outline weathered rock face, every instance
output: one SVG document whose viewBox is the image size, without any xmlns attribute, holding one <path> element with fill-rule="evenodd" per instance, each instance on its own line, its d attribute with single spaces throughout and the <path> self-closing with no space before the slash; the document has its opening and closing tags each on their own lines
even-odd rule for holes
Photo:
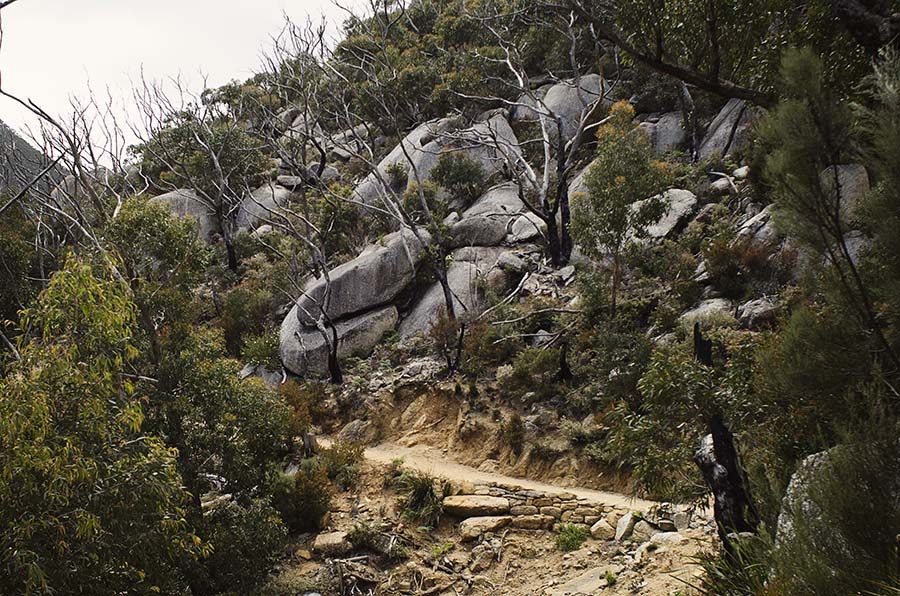
<svg viewBox="0 0 900 596">
<path fill-rule="evenodd" d="M 640 124 L 641 129 L 647 134 L 656 155 L 661 156 L 667 152 L 679 149 L 685 143 L 686 135 L 683 125 L 683 118 L 681 112 L 669 112 L 648 120 Z"/>
<path fill-rule="evenodd" d="M 238 230 L 254 229 L 262 223 L 273 219 L 273 212 L 277 213 L 277 209 L 287 207 L 292 197 L 292 192 L 285 187 L 273 184 L 269 184 L 255 190 L 241 202 L 241 207 L 236 222 Z"/>
<path fill-rule="evenodd" d="M 707 159 L 717 152 L 722 158 L 748 146 L 748 132 L 755 113 L 751 107 L 743 101 L 738 99 L 731 99 L 723 107 L 710 125 L 704 138 L 700 144 L 699 153 L 701 159 Z"/>
<path fill-rule="evenodd" d="M 518 196 L 517 186 L 513 183 L 507 183 L 491 189 L 462 214 L 462 218 L 451 227 L 450 234 L 454 248 L 466 246 L 495 246 L 500 244 L 511 230 L 514 223 L 523 217 L 524 205 Z M 522 229 L 522 236 L 528 230 Z"/>
<path fill-rule="evenodd" d="M 781 310 L 780 305 L 772 299 L 763 297 L 758 299 L 752 300 L 745 303 L 738 307 L 737 312 L 737 316 L 742 326 L 751 329 L 757 329 L 774 323 L 778 316 Z"/>
<path fill-rule="evenodd" d="M 340 532 L 321 533 L 316 537 L 312 550 L 325 556 L 333 556 L 343 554 L 349 552 L 352 548 L 352 546 L 347 538 L 347 532 Z"/>
<path fill-rule="evenodd" d="M 602 77 L 596 73 L 581 77 L 577 83 L 574 79 L 561 82 L 542 90 L 535 95 L 540 99 L 542 104 L 533 107 L 517 106 L 511 115 L 513 121 L 536 121 L 541 117 L 541 113 L 548 110 L 562 120 L 562 128 L 563 140 L 566 144 L 572 139 L 576 131 L 578 122 L 584 110 L 601 99 L 603 92 L 603 86 Z M 556 139 L 558 133 L 554 124 L 548 122 L 551 139 Z M 526 96 L 519 102 L 525 104 L 535 104 L 536 102 Z"/>
<path fill-rule="evenodd" d="M 453 261 L 447 271 L 447 280 L 454 295 L 455 312 L 458 317 L 462 318 L 469 314 L 479 312 L 484 303 L 484 285 L 499 287 L 505 283 L 507 277 L 496 264 L 502 252 L 495 249 L 464 248 L 453 253 Z M 440 314 L 446 307 L 446 302 L 441 285 L 436 283 L 429 288 L 403 320 L 399 328 L 399 336 L 405 339 L 421 333 L 428 332 L 432 323 L 438 320 Z"/>
<path fill-rule="evenodd" d="M 280 333 L 280 356 L 286 369 L 300 376 L 325 376 L 328 372 L 328 347 L 319 330 L 303 326 L 300 322 L 296 304 L 283 321 Z M 395 328 L 398 320 L 398 312 L 394 306 L 387 306 L 337 323 L 336 328 L 339 340 L 338 349 L 339 358 L 355 355 L 367 355 L 378 343 L 387 332 Z"/>
<path fill-rule="evenodd" d="M 498 113 L 477 122 L 468 128 L 464 128 L 459 118 L 445 118 L 421 125 L 415 129 L 377 165 L 381 179 L 373 172 L 354 190 L 357 198 L 365 204 L 373 204 L 386 192 L 385 183 L 392 184 L 391 177 L 388 172 L 398 168 L 406 174 L 407 181 L 400 181 L 393 191 L 401 195 L 412 181 L 428 182 L 432 170 L 443 153 L 461 152 L 469 159 L 481 166 L 487 177 L 503 170 L 504 160 L 503 155 L 520 153 L 517 139 L 504 116 Z"/>
<path fill-rule="evenodd" d="M 683 325 L 689 328 L 699 322 L 702 326 L 706 326 L 709 322 L 714 321 L 719 322 L 724 319 L 733 318 L 733 307 L 732 302 L 724 298 L 713 298 L 701 302 L 694 308 L 681 315 L 679 322 Z"/>
<path fill-rule="evenodd" d="M 368 247 L 356 258 L 339 266 L 330 272 L 331 294 L 327 311 L 330 318 L 335 320 L 369 310 L 392 301 L 411 283 L 415 275 L 416 267 L 422 258 L 430 238 L 423 236 L 420 242 L 409 229 L 386 236 L 382 244 Z M 327 288 L 324 277 L 314 281 L 305 288 L 305 295 L 298 300 L 297 315 L 301 323 L 307 326 L 313 326 L 321 311 L 319 307 Z"/>
<path fill-rule="evenodd" d="M 831 467 L 829 452 L 825 451 L 808 456 L 804 459 L 792 476 L 782 501 L 782 505 L 777 522 L 776 531 L 776 545 L 792 541 L 795 536 L 795 515 L 803 515 L 807 523 L 814 523 L 823 516 L 821 508 L 810 496 L 808 487 L 815 476 Z M 830 533 L 826 528 L 822 527 L 826 535 Z"/>
<path fill-rule="evenodd" d="M 830 167 L 820 174 L 822 186 L 826 191 L 834 193 L 836 188 L 840 188 L 841 212 L 845 218 L 851 219 L 855 216 L 858 205 L 870 189 L 869 177 L 864 166 L 860 164 L 847 164 Z"/>
<path fill-rule="evenodd" d="M 211 241 L 216 234 L 220 233 L 218 223 L 214 214 L 200 198 L 194 190 L 180 189 L 150 199 L 148 203 L 165 205 L 174 216 L 181 217 L 193 217 L 199 225 L 199 234 L 204 240 Z"/>
<path fill-rule="evenodd" d="M 751 245 L 757 248 L 774 247 L 777 243 L 779 239 L 779 235 L 773 221 L 774 207 L 769 205 L 757 214 L 746 221 L 741 225 L 735 240 L 736 243 L 747 244 Z"/>
<path fill-rule="evenodd" d="M 443 501 L 443 508 L 446 513 L 457 517 L 466 518 L 486 516 L 501 516 L 508 513 L 510 508 L 509 500 L 503 497 L 499 497 L 475 495 L 457 495 L 445 497 Z"/>
<path fill-rule="evenodd" d="M 679 229 L 684 224 L 695 209 L 698 203 L 695 195 L 689 191 L 678 189 L 670 189 L 658 197 L 666 207 L 664 213 L 659 221 L 647 227 L 647 238 L 653 240 L 660 240 L 668 237 Z M 644 201 L 639 201 L 634 204 L 634 208 L 640 208 Z"/>
</svg>

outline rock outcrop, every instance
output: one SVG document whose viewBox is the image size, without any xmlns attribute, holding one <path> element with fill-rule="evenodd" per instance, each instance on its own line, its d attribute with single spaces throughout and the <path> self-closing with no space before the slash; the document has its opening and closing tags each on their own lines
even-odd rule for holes
<svg viewBox="0 0 900 596">
<path fill-rule="evenodd" d="M 483 119 L 466 128 L 458 117 L 446 118 L 429 122 L 419 126 L 406 136 L 377 166 L 377 170 L 365 178 L 355 191 L 357 199 L 365 204 L 375 204 L 379 197 L 388 192 L 386 185 L 390 185 L 390 191 L 402 196 L 410 182 L 418 181 L 422 183 L 430 180 L 432 170 L 444 153 L 460 152 L 480 166 L 487 177 L 503 171 L 505 159 L 504 155 L 518 154 L 520 150 L 516 136 L 502 113 L 488 114 Z M 393 174 L 398 170 L 404 173 L 404 179 L 398 180 Z"/>
<path fill-rule="evenodd" d="M 196 220 L 199 227 L 199 235 L 205 240 L 211 242 L 220 231 L 218 222 L 215 215 L 195 191 L 188 189 L 180 189 L 157 196 L 148 201 L 152 204 L 165 205 L 175 217 L 190 217 Z"/>
<path fill-rule="evenodd" d="M 646 133 L 656 155 L 661 156 L 670 151 L 677 150 L 685 143 L 686 135 L 683 125 L 683 117 L 681 112 L 668 112 L 648 119 L 640 124 L 641 129 Z"/>
<path fill-rule="evenodd" d="M 748 132 L 754 118 L 755 113 L 752 107 L 742 100 L 736 99 L 730 99 L 720 111 L 709 126 L 706 134 L 700 144 L 699 155 L 701 159 L 707 159 L 717 153 L 722 158 L 746 147 L 749 142 Z"/>
<path fill-rule="evenodd" d="M 364 312 L 389 303 L 397 297 L 414 279 L 417 265 L 423 257 L 430 238 L 424 235 L 421 241 L 408 229 L 388 235 L 381 244 L 370 246 L 354 259 L 337 267 L 330 272 L 330 299 L 326 310 L 329 317 L 334 320 Z M 297 317 L 304 326 L 313 326 L 321 311 L 321 303 L 325 295 L 327 283 L 324 277 L 311 282 L 305 289 L 304 294 L 298 301 Z"/>
<path fill-rule="evenodd" d="M 572 140 L 583 112 L 603 97 L 603 80 L 599 74 L 590 74 L 581 77 L 577 82 L 573 79 L 563 81 L 540 89 L 535 95 L 539 103 L 526 95 L 519 100 L 520 106 L 516 106 L 511 113 L 511 118 L 514 122 L 537 121 L 542 117 L 547 117 L 547 112 L 561 119 L 563 140 L 566 144 Z M 555 122 L 548 122 L 548 129 L 551 139 L 556 140 L 558 133 Z"/>
<path fill-rule="evenodd" d="M 453 253 L 453 260 L 447 271 L 447 277 L 450 288 L 454 296 L 455 314 L 462 318 L 479 312 L 484 305 L 485 287 L 490 286 L 497 288 L 505 284 L 506 274 L 496 265 L 503 250 L 470 248 L 459 250 Z M 446 309 L 446 302 L 441 285 L 435 282 L 422 296 L 400 324 L 399 335 L 404 339 L 429 331 L 431 324 L 438 319 L 441 312 Z"/>
<path fill-rule="evenodd" d="M 255 190 L 242 201 L 236 222 L 238 230 L 243 231 L 254 229 L 266 221 L 273 220 L 273 213 L 277 213 L 279 209 L 283 209 L 287 207 L 293 195 L 292 191 L 282 186 L 274 184 L 268 184 Z"/>
<path fill-rule="evenodd" d="M 299 376 L 324 376 L 328 371 L 328 345 L 319 330 L 301 325 L 296 304 L 283 321 L 280 333 L 279 344 L 282 362 L 286 369 Z M 355 355 L 367 355 L 378 343 L 387 332 L 395 328 L 398 320 L 398 310 L 392 305 L 340 321 L 335 326 L 339 340 L 338 347 L 338 357 L 342 358 Z"/>
</svg>

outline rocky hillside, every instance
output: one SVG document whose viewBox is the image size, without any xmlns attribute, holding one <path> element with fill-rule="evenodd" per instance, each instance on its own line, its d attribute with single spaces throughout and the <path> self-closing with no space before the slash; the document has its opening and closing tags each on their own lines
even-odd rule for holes
<svg viewBox="0 0 900 596">
<path fill-rule="evenodd" d="M 0 235 L 0 594 L 547 595 L 896 596 L 900 409 L 900 243 L 900 114 L 895 9 L 870 3 L 628 3 L 415 0 L 381 3 L 347 21 L 333 44 L 314 25 L 287 22 L 257 74 L 189 97 L 147 83 L 134 94 L 138 143 L 123 153 L 114 122 L 88 110 L 72 118 L 71 174 L 51 191 L 32 190 L 4 210 Z"/>
</svg>

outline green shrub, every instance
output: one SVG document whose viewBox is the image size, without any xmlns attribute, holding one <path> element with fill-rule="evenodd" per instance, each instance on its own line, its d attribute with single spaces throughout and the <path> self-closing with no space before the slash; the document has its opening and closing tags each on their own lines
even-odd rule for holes
<svg viewBox="0 0 900 596">
<path fill-rule="evenodd" d="M 577 550 L 590 536 L 590 531 L 586 526 L 573 524 L 566 524 L 557 537 L 556 544 L 558 549 L 567 552 Z"/>
<path fill-rule="evenodd" d="M 733 542 L 734 548 L 734 555 L 728 556 L 723 553 L 701 553 L 694 560 L 703 572 L 697 585 L 692 586 L 703 595 L 712 596 L 788 596 L 789 592 L 781 592 L 777 584 L 770 581 L 769 573 L 772 565 L 772 539 L 765 533 L 758 536 L 748 537 Z"/>
<path fill-rule="evenodd" d="M 436 165 L 431 171 L 431 179 L 448 191 L 453 199 L 461 199 L 467 208 L 484 193 L 487 188 L 487 180 L 484 170 L 480 164 L 471 160 L 462 152 L 452 152 L 440 154 Z"/>
<path fill-rule="evenodd" d="M 264 366 L 271 370 L 280 370 L 281 364 L 279 349 L 279 332 L 275 329 L 255 335 L 252 335 L 246 338 L 241 352 L 242 360 L 246 363 Z"/>
<path fill-rule="evenodd" d="M 898 424 L 889 417 L 874 415 L 868 420 L 855 436 L 820 456 L 817 465 L 806 469 L 804 487 L 807 497 L 787 511 L 791 516 L 792 536 L 781 536 L 775 552 L 776 580 L 785 586 L 790 594 L 797 596 L 839 596 L 860 593 L 897 577 L 898 568 L 897 529 L 900 525 L 900 443 L 897 438 Z"/>
<path fill-rule="evenodd" d="M 326 472 L 323 468 L 310 462 L 302 466 L 295 475 L 282 474 L 277 477 L 271 489 L 272 504 L 279 512 L 283 521 L 293 533 L 318 530 L 324 517 L 330 509 L 332 489 Z"/>
<path fill-rule="evenodd" d="M 418 521 L 433 528 L 437 526 L 443 513 L 443 498 L 450 493 L 450 484 L 446 482 L 442 483 L 440 489 L 436 488 L 437 480 L 427 474 L 415 472 L 405 472 L 395 481 L 395 486 L 402 495 L 400 503 L 404 517 Z"/>
</svg>

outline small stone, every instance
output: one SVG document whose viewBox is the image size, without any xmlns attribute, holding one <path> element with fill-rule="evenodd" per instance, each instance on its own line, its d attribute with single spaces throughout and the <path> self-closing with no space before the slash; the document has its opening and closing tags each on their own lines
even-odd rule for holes
<svg viewBox="0 0 900 596">
<path fill-rule="evenodd" d="M 549 529 L 553 526 L 554 518 L 544 515 L 527 515 L 513 518 L 511 524 L 513 528 L 533 530 Z"/>
<path fill-rule="evenodd" d="M 510 516 L 484 516 L 482 517 L 471 517 L 464 520 L 460 523 L 459 528 L 460 536 L 463 541 L 474 540 L 488 532 L 492 532 L 509 525 L 511 521 Z"/>
<path fill-rule="evenodd" d="M 632 534 L 633 539 L 639 542 L 644 542 L 648 540 L 656 533 L 656 529 L 646 521 L 640 519 L 634 526 Z"/>
<path fill-rule="evenodd" d="M 618 541 L 623 541 L 631 536 L 638 518 L 631 511 L 621 517 L 618 521 L 614 538 Z"/>
<path fill-rule="evenodd" d="M 686 537 L 677 532 L 662 532 L 651 535 L 650 542 L 657 544 L 678 543 L 686 541 Z"/>
<path fill-rule="evenodd" d="M 540 514 L 553 517 L 554 518 L 558 518 L 561 516 L 562 512 L 560 508 L 552 506 L 544 506 L 540 508 Z"/>
<path fill-rule="evenodd" d="M 691 517 L 688 513 L 684 512 L 679 512 L 674 514 L 673 518 L 673 522 L 677 531 L 682 531 L 686 530 L 690 527 L 690 523 Z"/>
<path fill-rule="evenodd" d="M 606 519 L 601 519 L 592 525 L 590 529 L 591 535 L 595 540 L 611 540 L 616 538 L 616 528 L 609 523 Z"/>
<path fill-rule="evenodd" d="M 539 509 L 537 507 L 524 505 L 526 506 L 519 506 L 511 507 L 510 514 L 514 516 L 535 515 L 539 513 Z"/>
<path fill-rule="evenodd" d="M 736 169 L 732 172 L 732 176 L 737 180 L 743 180 L 749 177 L 750 170 L 749 166 L 743 166 Z"/>
<path fill-rule="evenodd" d="M 337 531 L 339 532 L 332 532 L 319 534 L 316 538 L 313 545 L 313 551 L 326 556 L 331 556 L 338 555 L 351 551 L 351 546 L 347 538 L 347 532 Z"/>
<path fill-rule="evenodd" d="M 710 188 L 711 192 L 715 194 L 722 195 L 728 194 L 734 191 L 734 186 L 730 179 L 726 177 L 723 177 L 718 179 L 711 183 Z"/>
</svg>

